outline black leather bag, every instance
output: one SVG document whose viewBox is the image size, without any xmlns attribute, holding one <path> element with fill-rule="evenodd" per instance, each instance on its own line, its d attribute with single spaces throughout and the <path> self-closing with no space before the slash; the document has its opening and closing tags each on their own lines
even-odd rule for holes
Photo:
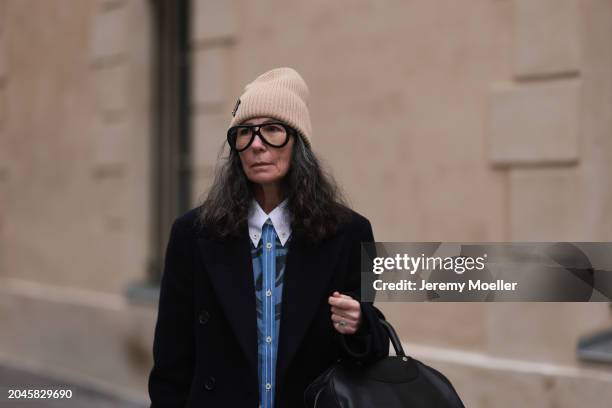
<svg viewBox="0 0 612 408">
<path fill-rule="evenodd" d="M 310 408 L 455 408 L 464 408 L 463 403 L 451 383 L 443 374 L 431 367 L 417 360 L 405 355 L 398 337 L 394 329 L 386 320 L 379 320 L 385 326 L 397 355 L 387 357 L 369 365 L 362 365 L 357 362 L 339 361 L 314 380 L 306 389 L 304 393 L 305 407 Z"/>
</svg>

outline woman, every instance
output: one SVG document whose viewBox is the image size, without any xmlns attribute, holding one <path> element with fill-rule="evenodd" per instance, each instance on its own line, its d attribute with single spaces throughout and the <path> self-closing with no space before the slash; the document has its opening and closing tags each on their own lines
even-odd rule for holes
<svg viewBox="0 0 612 408">
<path fill-rule="evenodd" d="M 308 88 L 299 74 L 291 68 L 278 68 L 265 73 L 249 84 L 236 104 L 227 137 L 231 153 L 219 170 L 205 202 L 175 220 L 169 239 L 161 288 L 153 351 L 154 363 L 149 379 L 149 391 L 153 407 L 261 407 L 290 408 L 303 407 L 303 390 L 317 376 L 337 360 L 343 358 L 370 362 L 388 355 L 388 336 L 378 320 L 383 314 L 370 303 L 360 302 L 360 242 L 374 241 L 371 226 L 367 219 L 346 207 L 331 178 L 323 173 L 310 146 L 311 128 L 308 106 Z"/>
</svg>

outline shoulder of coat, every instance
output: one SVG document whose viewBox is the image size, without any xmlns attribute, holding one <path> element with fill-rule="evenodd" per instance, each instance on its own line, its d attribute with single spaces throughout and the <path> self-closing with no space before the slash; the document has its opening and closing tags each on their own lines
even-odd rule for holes
<svg viewBox="0 0 612 408">
<path fill-rule="evenodd" d="M 188 236 L 199 236 L 208 234 L 207 229 L 202 225 L 200 216 L 202 207 L 198 206 L 191 209 L 180 215 L 175 219 L 175 223 L 177 227 L 180 231 Z"/>
<path fill-rule="evenodd" d="M 370 223 L 368 219 L 364 216 L 358 212 L 352 209 L 347 207 L 348 212 L 348 216 L 346 221 L 342 229 L 349 233 L 355 233 L 363 230 Z"/>
</svg>

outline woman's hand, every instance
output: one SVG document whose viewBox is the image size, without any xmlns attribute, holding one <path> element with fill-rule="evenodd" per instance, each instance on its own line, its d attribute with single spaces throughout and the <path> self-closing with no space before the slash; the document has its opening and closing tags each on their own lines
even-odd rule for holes
<svg viewBox="0 0 612 408">
<path fill-rule="evenodd" d="M 358 301 L 347 295 L 342 294 L 336 291 L 328 299 L 328 301 L 331 306 L 331 316 L 335 329 L 342 334 L 354 334 L 360 326 L 362 317 L 360 304 Z"/>
</svg>

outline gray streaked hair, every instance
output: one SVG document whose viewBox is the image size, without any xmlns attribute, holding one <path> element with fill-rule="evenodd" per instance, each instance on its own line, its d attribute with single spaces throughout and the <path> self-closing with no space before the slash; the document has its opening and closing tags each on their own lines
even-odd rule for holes
<svg viewBox="0 0 612 408">
<path fill-rule="evenodd" d="M 290 167 L 283 181 L 290 211 L 292 232 L 300 235 L 310 242 L 317 242 L 336 231 L 340 224 L 348 218 L 350 211 L 341 190 L 332 176 L 323 170 L 317 157 L 310 147 L 306 145 L 299 134 L 294 132 L 295 141 L 291 157 Z M 247 223 L 248 212 L 253 194 L 253 184 L 244 173 L 239 155 L 236 151 L 230 150 L 229 154 L 222 158 L 216 169 L 213 183 L 200 209 L 199 219 L 200 225 L 221 238 L 236 234 Z"/>
</svg>

